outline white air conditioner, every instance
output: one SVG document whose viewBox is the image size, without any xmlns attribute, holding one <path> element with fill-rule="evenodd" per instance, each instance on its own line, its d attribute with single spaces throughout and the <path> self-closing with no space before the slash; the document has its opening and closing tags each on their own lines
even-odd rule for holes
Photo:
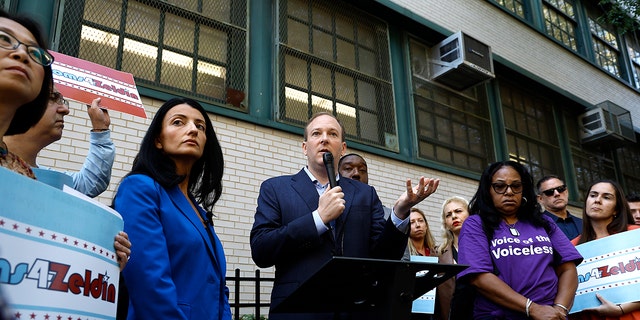
<svg viewBox="0 0 640 320">
<path fill-rule="evenodd" d="M 431 48 L 430 53 L 430 72 L 431 70 L 430 80 L 436 81 L 456 90 L 463 90 L 479 84 L 490 79 L 495 78 L 491 49 L 489 46 L 465 34 L 460 31 L 450 36 Z"/>
<path fill-rule="evenodd" d="M 610 147 L 615 147 L 624 141 L 636 142 L 634 129 L 629 111 L 609 101 L 604 101 L 591 108 L 577 118 L 581 129 L 581 141 L 585 144 L 594 143 L 603 144 L 609 144 Z"/>
</svg>

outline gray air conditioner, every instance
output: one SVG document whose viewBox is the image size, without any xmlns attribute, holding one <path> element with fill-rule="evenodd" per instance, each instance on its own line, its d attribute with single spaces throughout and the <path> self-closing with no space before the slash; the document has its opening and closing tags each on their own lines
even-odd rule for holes
<svg viewBox="0 0 640 320">
<path fill-rule="evenodd" d="M 629 111 L 609 101 L 605 101 L 594 106 L 578 117 L 578 121 L 581 129 L 580 136 L 582 144 L 598 144 L 609 147 L 617 147 L 626 141 L 636 142 L 634 128 L 632 122 L 631 115 Z"/>
<path fill-rule="evenodd" d="M 490 79 L 495 78 L 491 49 L 489 46 L 465 34 L 460 31 L 450 36 L 431 48 L 430 55 L 430 62 L 431 70 L 430 80 L 438 82 L 459 91 L 472 87 Z"/>
</svg>

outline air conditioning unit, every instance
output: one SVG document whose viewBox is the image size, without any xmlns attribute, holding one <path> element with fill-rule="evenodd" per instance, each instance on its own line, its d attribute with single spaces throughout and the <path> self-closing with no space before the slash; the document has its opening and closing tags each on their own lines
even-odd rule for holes
<svg viewBox="0 0 640 320">
<path fill-rule="evenodd" d="M 630 112 L 610 101 L 604 101 L 589 109 L 578 118 L 579 124 L 581 129 L 580 136 L 582 144 L 593 144 L 597 143 L 603 146 L 616 147 L 627 141 L 636 142 L 634 129 Z"/>
<path fill-rule="evenodd" d="M 436 81 L 456 90 L 461 91 L 481 83 L 490 79 L 495 78 L 491 49 L 489 46 L 465 34 L 460 31 L 450 36 L 431 48 L 430 57 L 431 73 L 430 80 Z"/>
</svg>

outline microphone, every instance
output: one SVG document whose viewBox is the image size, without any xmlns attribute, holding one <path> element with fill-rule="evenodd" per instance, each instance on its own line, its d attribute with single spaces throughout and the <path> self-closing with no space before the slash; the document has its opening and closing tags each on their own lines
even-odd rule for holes
<svg viewBox="0 0 640 320">
<path fill-rule="evenodd" d="M 335 172 L 333 155 L 329 152 L 325 152 L 323 155 L 323 160 L 327 173 L 331 189 L 332 187 L 333 189 L 337 185 Z"/>
</svg>

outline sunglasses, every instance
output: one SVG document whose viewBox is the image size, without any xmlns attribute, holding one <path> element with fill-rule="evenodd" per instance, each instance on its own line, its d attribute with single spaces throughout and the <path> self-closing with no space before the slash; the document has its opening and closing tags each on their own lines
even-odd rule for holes
<svg viewBox="0 0 640 320">
<path fill-rule="evenodd" d="M 516 182 L 511 184 L 501 183 L 503 182 L 499 182 L 497 183 L 492 183 L 491 185 L 494 190 L 497 194 L 502 194 L 506 193 L 507 189 L 510 188 L 514 194 L 517 194 L 522 193 L 523 189 L 523 184 L 520 182 Z"/>
<path fill-rule="evenodd" d="M 562 193 L 567 190 L 567 189 L 566 185 L 562 185 L 557 187 L 542 191 L 543 194 L 549 197 L 554 195 L 555 191 L 558 191 L 558 193 Z"/>
</svg>

